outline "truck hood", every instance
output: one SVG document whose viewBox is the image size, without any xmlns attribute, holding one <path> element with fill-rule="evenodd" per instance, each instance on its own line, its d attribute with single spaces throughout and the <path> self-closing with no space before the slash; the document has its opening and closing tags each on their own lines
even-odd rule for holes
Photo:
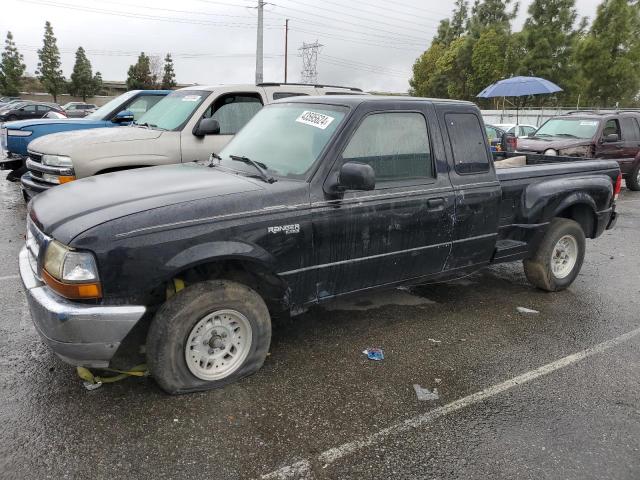
<svg viewBox="0 0 640 480">
<path fill-rule="evenodd" d="M 76 236 L 84 231 L 107 221 L 157 208 L 214 197 L 243 194 L 264 188 L 261 181 L 227 172 L 218 168 L 210 168 L 202 164 L 191 163 L 144 168 L 95 176 L 72 182 L 51 189 L 35 197 L 31 204 L 31 215 L 44 233 L 64 243 L 68 243 Z"/>
<path fill-rule="evenodd" d="M 41 137 L 34 140 L 29 144 L 29 150 L 43 154 L 65 155 L 72 156 L 75 149 L 81 147 L 85 148 L 89 145 L 93 145 L 109 143 L 118 143 L 135 141 L 153 140 L 159 138 L 163 131 L 150 129 L 141 127 L 123 127 L 121 128 L 100 128 L 85 130 L 79 130 L 57 133 Z"/>
<path fill-rule="evenodd" d="M 28 130 L 31 128 L 39 126 L 56 125 L 62 124 L 67 125 L 79 124 L 84 126 L 89 125 L 101 126 L 105 124 L 104 120 L 69 119 L 68 119 L 37 119 L 33 120 L 25 120 L 9 122 L 4 123 L 3 127 L 10 129 L 24 129 Z"/>
<path fill-rule="evenodd" d="M 519 138 L 518 143 L 517 150 L 543 153 L 546 149 L 563 150 L 578 147 L 587 146 L 591 144 L 591 139 L 580 139 L 561 137 L 526 137 L 524 138 Z"/>
</svg>

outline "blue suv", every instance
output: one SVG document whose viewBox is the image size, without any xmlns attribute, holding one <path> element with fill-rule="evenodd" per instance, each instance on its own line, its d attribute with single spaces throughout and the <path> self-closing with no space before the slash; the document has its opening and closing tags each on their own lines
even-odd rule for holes
<svg viewBox="0 0 640 480">
<path fill-rule="evenodd" d="M 22 166 L 27 155 L 27 148 L 30 142 L 37 138 L 49 134 L 84 129 L 88 129 L 126 125 L 137 119 L 170 92 L 169 90 L 132 90 L 113 99 L 98 109 L 93 113 L 81 119 L 37 119 L 8 122 L 0 125 L 0 165 L 7 169 L 18 169 Z"/>
</svg>

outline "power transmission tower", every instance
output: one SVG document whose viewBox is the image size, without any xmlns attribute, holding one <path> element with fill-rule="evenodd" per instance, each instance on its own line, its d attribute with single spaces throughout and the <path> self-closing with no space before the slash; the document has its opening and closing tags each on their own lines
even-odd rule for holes
<svg viewBox="0 0 640 480">
<path fill-rule="evenodd" d="M 307 84 L 316 84 L 318 75 L 317 68 L 318 53 L 323 45 L 319 44 L 317 40 L 313 43 L 309 43 L 303 42 L 303 45 L 299 49 L 303 62 L 303 70 L 301 73 L 301 82 Z"/>
<path fill-rule="evenodd" d="M 263 24 L 263 20 L 264 0 L 258 0 L 258 12 L 257 35 L 256 62 L 256 66 L 255 79 L 257 85 L 263 82 L 263 35 L 264 31 Z"/>
</svg>

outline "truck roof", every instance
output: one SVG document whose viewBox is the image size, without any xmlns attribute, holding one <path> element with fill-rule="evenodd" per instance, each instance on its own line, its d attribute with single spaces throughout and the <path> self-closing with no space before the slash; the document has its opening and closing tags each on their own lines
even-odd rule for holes
<svg viewBox="0 0 640 480">
<path fill-rule="evenodd" d="M 356 106 L 363 103 L 384 102 L 416 102 L 443 103 L 461 105 L 467 105 L 477 107 L 473 102 L 468 101 L 445 99 L 439 99 L 420 97 L 401 96 L 355 95 L 351 95 L 347 94 L 345 95 L 304 96 L 292 97 L 279 100 L 273 103 L 320 103 L 334 105 Z"/>
<path fill-rule="evenodd" d="M 189 90 L 210 91 L 214 91 L 221 88 L 227 88 L 232 87 L 239 91 L 244 90 L 251 91 L 256 89 L 256 87 L 279 87 L 285 89 L 288 87 L 307 87 L 311 89 L 325 88 L 335 90 L 337 89 L 345 92 L 355 92 L 362 93 L 361 89 L 353 87 L 332 85 L 316 84 L 284 83 L 261 83 L 259 84 L 228 84 L 206 85 L 192 85 L 178 89 L 179 90 Z"/>
</svg>

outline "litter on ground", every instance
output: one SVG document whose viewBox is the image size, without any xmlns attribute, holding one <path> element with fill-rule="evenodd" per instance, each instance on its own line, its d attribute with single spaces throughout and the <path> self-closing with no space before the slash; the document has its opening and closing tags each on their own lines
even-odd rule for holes
<svg viewBox="0 0 640 480">
<path fill-rule="evenodd" d="M 538 314 L 539 312 L 539 311 L 531 309 L 524 307 L 517 307 L 517 311 L 521 313 L 530 314 Z"/>
<path fill-rule="evenodd" d="M 438 389 L 434 388 L 432 391 L 426 388 L 422 388 L 419 384 L 414 384 L 413 386 L 419 401 L 433 401 L 439 399 Z"/>
<path fill-rule="evenodd" d="M 382 349 L 378 348 L 367 348 L 369 349 L 365 349 L 362 353 L 366 355 L 370 360 L 379 361 L 383 360 L 384 358 L 384 354 Z"/>
</svg>

